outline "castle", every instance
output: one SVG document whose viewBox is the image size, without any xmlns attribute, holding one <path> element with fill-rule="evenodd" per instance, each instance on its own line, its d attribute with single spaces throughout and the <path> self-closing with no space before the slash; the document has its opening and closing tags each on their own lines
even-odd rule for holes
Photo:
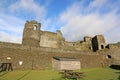
<svg viewBox="0 0 120 80">
<path fill-rule="evenodd" d="M 60 30 L 56 31 L 56 33 L 47 31 L 43 31 L 39 28 L 41 28 L 41 24 L 34 20 L 32 21 L 26 21 L 23 33 L 23 37 L 22 44 L 9 43 L 5 42 L 0 42 L 0 63 L 12 63 L 13 67 L 13 69 L 52 69 L 53 67 L 54 57 L 55 57 L 74 58 L 80 61 L 81 68 L 101 67 L 104 67 L 112 65 L 120 65 L 120 45 L 119 43 L 115 44 L 108 44 L 108 46 L 105 42 L 104 36 L 102 35 L 97 35 L 94 37 L 85 36 L 83 41 L 69 42 L 64 39 Z"/>
<path fill-rule="evenodd" d="M 63 48 L 82 51 L 85 50 L 91 50 L 95 51 L 103 49 L 107 46 L 106 45 L 104 37 L 101 35 L 96 35 L 96 36 L 92 38 L 93 37 L 86 36 L 84 37 L 84 41 L 68 42 L 64 40 L 66 39 L 64 39 L 60 30 L 57 30 L 56 33 L 46 31 L 42 31 L 40 30 L 41 26 L 41 24 L 34 20 L 29 22 L 28 20 L 25 24 L 25 29 L 24 27 L 23 37 L 22 44 L 25 45 L 37 47 L 43 47 L 58 48 Z"/>
</svg>

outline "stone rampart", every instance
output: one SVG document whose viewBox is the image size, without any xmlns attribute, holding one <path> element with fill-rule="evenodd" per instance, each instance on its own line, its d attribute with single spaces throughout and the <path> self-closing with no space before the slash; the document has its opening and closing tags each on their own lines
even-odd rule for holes
<svg viewBox="0 0 120 80">
<path fill-rule="evenodd" d="M 109 64 L 108 63 L 108 62 L 106 58 L 105 57 L 105 56 L 97 54 L 98 53 L 87 52 L 73 51 L 67 50 L 69 51 L 65 50 L 61 50 L 52 48 L 37 47 L 33 47 L 25 46 L 18 44 L 2 43 L 0 43 L 0 63 L 11 62 L 13 65 L 13 69 L 24 69 L 22 70 L 29 69 L 52 69 L 52 60 L 54 56 L 65 57 L 77 58 L 78 59 L 82 62 L 81 63 L 82 68 L 99 67 L 103 67 Z M 18 63 L 20 62 L 22 61 L 24 63 L 21 65 Z M 6 59 L 9 57 L 11 59 Z"/>
</svg>

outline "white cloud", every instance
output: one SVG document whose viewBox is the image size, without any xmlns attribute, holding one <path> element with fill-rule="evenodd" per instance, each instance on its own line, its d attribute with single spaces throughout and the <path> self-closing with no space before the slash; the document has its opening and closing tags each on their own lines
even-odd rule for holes
<svg viewBox="0 0 120 80">
<path fill-rule="evenodd" d="M 61 23 L 59 25 L 59 22 L 58 17 L 50 17 L 42 21 L 42 23 L 41 27 L 42 25 L 41 30 L 45 30 L 49 31 L 56 32 L 56 28 L 57 30 L 58 28 Z"/>
<path fill-rule="evenodd" d="M 83 6 L 81 9 L 81 3 L 73 4 L 71 7 L 67 8 L 67 10 L 60 14 L 60 20 L 63 24 L 63 27 L 62 25 L 61 29 L 63 33 L 66 38 L 66 40 L 70 41 L 79 40 L 83 39 L 83 36 L 94 36 L 100 34 L 106 35 L 105 36 L 109 41 L 107 41 L 107 43 L 114 42 L 114 40 L 109 40 L 110 38 L 108 37 L 111 37 L 107 35 L 107 31 L 108 32 L 111 30 L 118 28 L 120 25 L 120 15 L 118 14 L 116 14 L 116 12 L 117 8 L 115 8 L 116 10 L 112 10 L 112 7 L 110 11 L 103 14 L 99 13 L 100 9 L 104 6 L 102 5 L 109 7 L 110 4 L 109 3 L 105 5 L 104 5 L 106 2 L 107 1 L 103 1 L 99 3 L 99 0 L 96 0 L 92 2 L 87 6 L 83 8 Z M 119 34 L 120 34 L 120 32 L 116 32 L 111 35 L 112 38 L 110 39 L 116 39 L 116 43 L 119 39 L 120 41 L 119 36 L 119 35 L 115 37 L 114 35 Z M 91 8 L 94 7 L 96 8 L 95 11 Z M 93 11 L 92 13 L 90 12 Z M 89 11 L 86 11 L 87 10 Z M 85 13 L 87 14 L 84 14 Z"/>
<path fill-rule="evenodd" d="M 0 41 L 4 41 L 17 43 L 21 43 L 22 39 L 22 34 L 24 26 L 24 22 L 26 22 L 18 18 L 14 17 L 10 15 L 2 14 L 1 12 L 0 17 L 0 24 L 1 22 L 0 29 Z"/>
<path fill-rule="evenodd" d="M 45 6 L 43 6 L 39 4 L 38 4 L 33 0 L 20 0 L 18 1 L 14 2 L 16 3 L 9 4 L 8 8 L 9 8 L 8 12 L 10 11 L 13 13 L 9 14 L 10 13 L 4 13 L 4 11 L 1 11 L 0 16 L 0 41 L 4 41 L 16 43 L 21 43 L 22 41 L 23 27 L 24 29 L 25 20 L 24 20 L 19 17 L 15 17 L 14 14 L 16 14 L 16 12 L 20 12 L 20 14 L 22 10 L 23 12 L 21 13 L 25 13 L 24 12 L 28 14 L 30 13 L 30 15 L 28 15 L 30 18 L 31 14 L 36 16 L 35 18 L 39 23 L 39 21 L 41 22 L 43 27 L 45 28 L 43 29 L 52 29 L 51 27 L 47 27 L 51 24 L 51 19 L 47 18 L 49 19 L 45 19 L 46 17 L 46 11 Z M 48 1 L 47 0 L 46 5 L 48 5 L 50 1 Z M 3 7 L 0 9 L 4 9 Z M 13 16 L 11 15 L 12 14 L 13 14 Z M 20 15 L 23 16 L 25 15 Z M 7 10 L 6 8 L 5 10 Z"/>
<path fill-rule="evenodd" d="M 83 39 L 83 36 L 93 36 L 99 34 L 104 34 L 108 44 L 110 42 L 115 42 L 120 41 L 120 32 L 115 30 L 120 30 L 120 14 L 116 14 L 117 11 L 120 10 L 117 6 L 118 6 L 120 2 L 113 3 L 109 3 L 109 0 L 94 0 L 89 4 L 85 6 L 86 1 L 83 0 L 79 2 L 75 3 L 67 8 L 64 12 L 60 13 L 60 17 L 58 17 L 58 14 L 56 17 L 52 17 L 46 18 L 46 12 L 47 14 L 46 8 L 45 6 L 38 4 L 33 0 L 19 0 L 9 6 L 9 8 L 13 14 L 17 12 L 15 11 L 24 11 L 27 13 L 32 13 L 32 15 L 36 14 L 35 15 L 38 21 L 42 23 L 42 29 L 44 30 L 55 31 L 60 25 L 64 36 L 65 36 L 66 40 L 71 41 L 79 40 Z M 21 18 L 14 17 L 10 15 L 2 14 L 0 12 L 0 24 L 0 41 L 5 41 L 10 42 L 21 43 L 22 38 L 22 34 L 24 26 L 25 21 L 20 19 Z M 107 9 L 109 9 L 108 12 L 106 12 L 103 14 L 100 13 L 101 9 L 103 9 L 103 11 Z M 48 4 L 47 2 L 46 5 Z"/>
<path fill-rule="evenodd" d="M 107 0 L 95 0 L 92 2 L 91 0 L 91 2 L 87 8 L 89 8 L 86 10 L 90 10 L 97 7 L 97 9 L 98 11 L 101 7 L 106 6 Z M 108 4 L 107 3 L 107 5 L 108 5 Z"/>
<path fill-rule="evenodd" d="M 70 8 L 66 8 L 68 9 L 61 14 L 60 15 L 60 21 L 65 22 L 66 22 L 70 19 L 79 14 L 79 8 L 80 10 L 79 6 L 80 7 L 78 3 L 74 3 Z"/>
<path fill-rule="evenodd" d="M 40 4 L 40 0 L 38 5 L 37 1 L 36 3 L 35 0 L 20 0 L 10 5 L 10 7 L 9 7 L 11 12 L 15 12 L 23 10 L 23 13 L 25 12 L 29 14 L 30 12 L 30 15 L 26 15 L 30 20 L 30 16 L 32 15 L 36 17 L 33 18 L 42 24 L 43 25 L 41 25 L 43 30 L 48 30 L 48 28 L 51 32 L 53 29 L 53 27 L 51 25 L 53 24 L 52 20 L 54 19 L 49 17 L 51 16 L 48 17 L 50 18 L 46 18 L 47 11 L 46 10 L 46 6 L 48 6 L 51 2 L 53 0 L 49 0 L 45 1 L 45 2 L 44 6 Z M 25 15 L 22 15 L 22 17 L 23 16 Z"/>
<path fill-rule="evenodd" d="M 36 18 L 39 19 L 39 20 L 44 18 L 46 14 L 46 11 L 44 6 L 40 5 L 37 4 L 37 2 L 36 4 L 34 0 L 21 0 L 17 2 L 12 4 L 10 7 L 10 9 L 12 12 L 22 10 L 26 11 L 28 13 L 29 12 L 36 15 Z"/>
<path fill-rule="evenodd" d="M 105 34 L 107 36 L 105 37 L 107 42 L 114 42 L 112 43 L 120 42 L 120 27 L 116 27 L 118 28 L 114 28 L 109 31 Z"/>
<path fill-rule="evenodd" d="M 5 33 L 7 32 L 0 31 L 0 41 L 5 42 L 17 43 L 21 43 L 22 41 L 21 37 L 17 36 L 13 35 L 15 36 L 8 34 L 10 33 Z"/>
</svg>

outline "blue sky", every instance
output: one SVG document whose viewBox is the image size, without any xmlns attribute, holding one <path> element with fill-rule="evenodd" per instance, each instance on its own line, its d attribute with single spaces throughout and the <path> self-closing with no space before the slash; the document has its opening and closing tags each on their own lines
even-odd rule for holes
<svg viewBox="0 0 120 80">
<path fill-rule="evenodd" d="M 0 0 L 0 41 L 8 42 L 21 43 L 22 39 L 22 35 L 24 27 L 26 20 L 36 20 L 42 24 L 42 25 L 41 29 L 53 32 L 56 32 L 56 30 L 61 30 L 63 34 L 63 35 L 67 41 L 73 41 L 82 40 L 84 36 L 93 36 L 101 34 L 104 35 L 107 43 L 112 43 L 119 42 L 120 40 L 120 9 L 119 4 L 120 6 L 120 0 Z"/>
</svg>

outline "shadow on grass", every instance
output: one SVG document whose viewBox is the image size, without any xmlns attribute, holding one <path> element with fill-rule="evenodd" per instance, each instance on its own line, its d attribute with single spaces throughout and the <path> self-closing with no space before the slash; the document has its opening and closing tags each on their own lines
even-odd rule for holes
<svg viewBox="0 0 120 80">
<path fill-rule="evenodd" d="M 120 80 L 120 72 L 115 72 L 118 74 L 119 74 L 118 80 Z"/>
<path fill-rule="evenodd" d="M 111 65 L 110 68 L 120 70 L 120 65 Z"/>
<path fill-rule="evenodd" d="M 22 79 L 30 73 L 32 71 L 29 71 L 26 73 L 18 79 L 16 80 L 21 80 Z"/>
<path fill-rule="evenodd" d="M 120 70 L 120 65 L 111 65 L 110 68 L 118 70 Z M 118 79 L 119 80 L 120 80 L 120 71 L 118 72 L 114 72 L 117 74 L 119 74 Z"/>
<path fill-rule="evenodd" d="M 118 80 L 120 80 L 120 76 L 119 74 Z"/>
<path fill-rule="evenodd" d="M 7 74 L 9 72 L 0 72 L 0 77 L 1 77 Z M 1 75 L 1 73 L 2 73 L 2 74 Z"/>
</svg>

